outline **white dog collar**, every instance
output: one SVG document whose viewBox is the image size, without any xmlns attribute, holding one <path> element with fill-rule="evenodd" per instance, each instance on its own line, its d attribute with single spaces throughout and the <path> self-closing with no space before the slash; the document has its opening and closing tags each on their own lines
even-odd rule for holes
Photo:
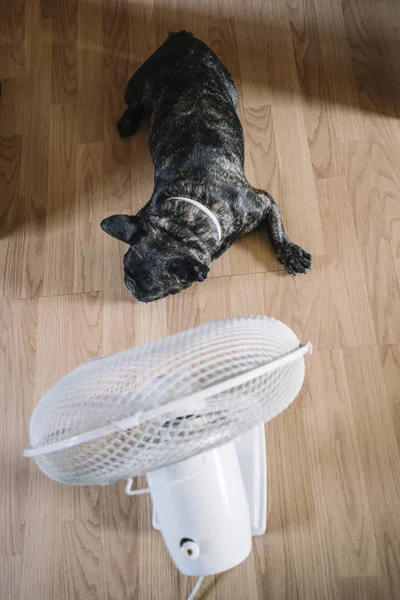
<svg viewBox="0 0 400 600">
<path fill-rule="evenodd" d="M 205 206 L 199 202 L 195 200 L 189 198 L 183 197 L 171 197 L 167 200 L 181 200 L 191 204 L 195 206 L 201 210 L 211 219 L 215 226 L 217 230 L 218 236 L 218 241 L 221 241 L 222 237 L 222 232 L 220 224 L 215 214 L 211 211 Z"/>
</svg>

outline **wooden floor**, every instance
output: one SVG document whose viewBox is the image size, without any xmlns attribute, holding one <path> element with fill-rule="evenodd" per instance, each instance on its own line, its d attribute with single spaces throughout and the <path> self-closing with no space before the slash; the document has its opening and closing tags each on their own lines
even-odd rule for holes
<svg viewBox="0 0 400 600">
<path fill-rule="evenodd" d="M 0 479 L 0 596 L 2 600 L 185 600 L 195 581 L 180 575 L 173 567 L 158 533 L 151 529 L 149 497 L 127 499 L 120 484 L 107 488 L 70 488 L 55 484 L 39 473 L 33 462 L 22 458 L 31 412 L 45 390 L 79 363 L 219 318 L 263 313 L 284 320 L 303 341 L 311 340 L 316 351 L 307 360 L 306 382 L 294 405 L 268 425 L 269 515 L 267 535 L 255 540 L 252 556 L 236 569 L 205 581 L 199 600 L 384 600 L 400 598 L 400 16 L 397 0 L 114 0 L 2 0 L 0 19 L 0 218 L 0 352 L 1 430 Z M 240 89 L 240 112 L 247 143 L 247 173 L 252 184 L 269 189 L 280 205 L 289 236 L 314 254 L 312 273 L 294 278 L 281 271 L 263 229 L 236 245 L 213 266 L 211 278 L 179 295 L 146 306 L 133 301 L 123 285 L 122 266 L 123 245 L 102 233 L 99 220 L 113 212 L 136 211 L 149 199 L 152 189 L 152 167 L 147 150 L 147 127 L 129 142 L 119 140 L 114 125 L 123 108 L 123 89 L 130 73 L 165 39 L 168 30 L 189 29 L 212 46 L 231 70 Z"/>
</svg>

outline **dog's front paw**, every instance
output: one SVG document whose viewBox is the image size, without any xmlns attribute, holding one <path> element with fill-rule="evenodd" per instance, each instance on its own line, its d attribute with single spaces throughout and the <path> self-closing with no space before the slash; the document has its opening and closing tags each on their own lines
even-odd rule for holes
<svg viewBox="0 0 400 600">
<path fill-rule="evenodd" d="M 300 273 L 306 273 L 307 269 L 311 269 L 312 263 L 312 258 L 310 254 L 297 245 L 289 241 L 282 244 L 278 251 L 278 259 L 284 266 L 287 272 L 293 275 Z"/>
</svg>

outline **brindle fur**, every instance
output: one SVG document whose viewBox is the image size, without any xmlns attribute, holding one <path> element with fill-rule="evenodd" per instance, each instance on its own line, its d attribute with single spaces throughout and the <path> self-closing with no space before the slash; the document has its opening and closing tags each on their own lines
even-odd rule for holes
<svg viewBox="0 0 400 600">
<path fill-rule="evenodd" d="M 155 169 L 154 191 L 150 200 L 136 216 L 114 215 L 104 220 L 101 225 L 105 232 L 131 245 L 124 258 L 125 282 L 130 292 L 140 301 L 149 302 L 180 291 L 193 283 L 206 279 L 210 263 L 228 249 L 232 243 L 251 231 L 265 219 L 275 251 L 280 261 L 290 274 L 303 273 L 311 266 L 311 255 L 289 240 L 284 230 L 279 209 L 269 193 L 254 188 L 247 182 L 244 171 L 244 142 L 241 124 L 235 110 L 238 103 L 237 91 L 231 76 L 216 55 L 202 42 L 189 33 L 182 32 L 169 35 L 165 43 L 144 63 L 128 82 L 125 93 L 125 101 L 128 107 L 117 124 L 121 137 L 131 136 L 138 130 L 143 111 L 151 111 L 150 150 Z M 215 214 L 221 224 L 222 238 L 219 242 L 216 227 L 207 215 L 197 207 L 182 201 L 168 199 L 176 196 L 189 197 L 202 203 Z"/>
</svg>

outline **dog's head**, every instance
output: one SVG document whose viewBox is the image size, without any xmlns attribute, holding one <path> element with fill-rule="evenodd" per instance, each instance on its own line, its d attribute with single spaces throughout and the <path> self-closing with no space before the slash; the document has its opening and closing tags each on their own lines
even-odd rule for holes
<svg viewBox="0 0 400 600">
<path fill-rule="evenodd" d="M 105 232 L 119 240 L 131 246 L 123 258 L 125 286 L 138 301 L 149 302 L 160 299 L 170 294 L 176 294 L 196 282 L 205 280 L 209 270 L 208 265 L 201 262 L 193 255 L 193 251 L 171 236 L 168 232 L 161 229 L 155 229 L 138 216 L 115 215 L 102 220 L 101 227 Z"/>
</svg>

